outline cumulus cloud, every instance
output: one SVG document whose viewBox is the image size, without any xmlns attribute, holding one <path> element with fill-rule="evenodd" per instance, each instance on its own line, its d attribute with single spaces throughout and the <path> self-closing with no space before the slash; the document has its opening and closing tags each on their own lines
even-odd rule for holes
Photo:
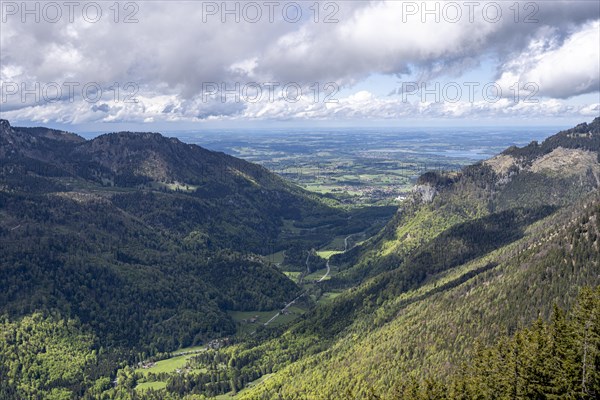
<svg viewBox="0 0 600 400">
<path fill-rule="evenodd" d="M 521 3 L 516 14 L 514 3 L 506 2 L 472 2 L 477 6 L 467 7 L 465 2 L 449 2 L 457 5 L 458 14 L 453 14 L 449 11 L 444 12 L 444 2 L 373 1 L 356 10 L 344 20 L 332 27 L 325 27 L 321 25 L 305 25 L 301 29 L 285 34 L 261 58 L 256 69 L 268 76 L 282 76 L 286 79 L 308 81 L 330 79 L 342 83 L 353 82 L 374 72 L 401 75 L 416 70 L 423 74 L 425 79 L 448 74 L 456 75 L 473 66 L 482 56 L 492 54 L 502 60 L 524 49 L 532 38 L 548 33 L 548 27 L 553 27 L 553 37 L 560 41 L 572 28 L 600 17 L 596 2 L 567 2 L 563 1 Z M 535 8 L 529 9 L 527 4 L 536 4 Z M 439 10 L 428 15 L 427 10 L 435 10 Z M 486 9 L 486 3 L 495 5 Z"/>
<path fill-rule="evenodd" d="M 237 121 L 254 120 L 275 120 L 298 121 L 363 119 L 386 120 L 409 118 L 493 118 L 497 117 L 512 118 L 560 117 L 587 118 L 597 116 L 600 112 L 600 103 L 575 106 L 562 99 L 540 99 L 536 101 L 517 101 L 505 97 L 489 100 L 469 101 L 465 99 L 449 102 L 442 98 L 438 101 L 424 101 L 420 98 L 379 97 L 368 91 L 360 91 L 348 96 L 336 98 L 334 102 L 315 102 L 312 97 L 306 96 L 294 101 L 281 97 L 271 100 L 264 98 L 260 101 L 251 103 L 240 101 L 223 102 L 217 98 L 204 98 L 200 96 L 190 99 L 173 96 L 140 97 L 136 103 L 117 103 L 113 102 L 97 104 L 63 102 L 12 110 L 4 113 L 3 117 L 18 121 L 32 121 L 46 123 L 50 121 L 71 124 L 102 122 L 120 122 L 124 121 L 144 123 L 151 122 Z"/>
<path fill-rule="evenodd" d="M 597 20 L 586 24 L 566 38 L 563 42 L 559 43 L 554 34 L 547 35 L 532 41 L 527 49 L 517 56 L 504 64 L 502 68 L 504 70 L 498 82 L 502 87 L 507 89 L 518 81 L 522 88 L 525 83 L 535 83 L 540 95 L 560 98 L 564 98 L 600 90 L 600 21 Z"/>
<path fill-rule="evenodd" d="M 263 7 L 261 20 L 255 24 L 221 12 L 207 15 L 207 7 L 184 1 L 137 2 L 136 23 L 122 23 L 127 12 L 121 8 L 117 24 L 108 3 L 102 2 L 104 17 L 92 24 L 76 12 L 72 23 L 63 18 L 57 23 L 21 21 L 21 15 L 2 15 L 0 42 L 0 84 L 4 93 L 0 103 L 2 117 L 16 116 L 44 121 L 53 114 L 56 120 L 82 121 L 99 120 L 183 120 L 225 118 L 279 118 L 396 117 L 415 112 L 454 116 L 492 112 L 494 107 L 484 104 L 429 104 L 423 102 L 410 106 L 396 99 L 381 99 L 368 92 L 358 92 L 334 103 L 295 102 L 223 102 L 216 98 L 205 101 L 203 89 L 207 83 L 224 83 L 230 87 L 235 83 L 297 82 L 307 91 L 313 83 L 335 82 L 340 87 L 351 87 L 372 74 L 395 75 L 418 74 L 423 81 L 444 76 L 458 76 L 477 67 L 483 58 L 496 60 L 498 83 L 504 87 L 517 81 L 539 83 L 539 95 L 559 99 L 599 91 L 598 75 L 599 3 L 582 1 L 520 2 L 516 15 L 513 2 L 494 2 L 486 14 L 484 1 L 471 10 L 464 2 L 457 2 L 460 17 L 442 1 L 416 2 L 375 0 L 369 1 L 320 2 L 318 17 L 310 7 L 314 2 L 302 3 L 303 16 L 298 22 L 291 22 L 282 17 L 282 2 L 269 22 L 268 10 Z M 72 95 L 66 92 L 52 102 L 42 95 L 44 85 L 74 81 L 80 85 Z M 89 104 L 80 88 L 89 83 L 97 84 L 105 93 L 100 102 Z M 20 84 L 30 87 L 36 82 L 42 86 L 37 96 L 22 96 Z M 135 83 L 136 104 L 124 102 L 122 96 L 132 92 L 129 82 Z M 332 11 L 337 23 L 323 23 Z M 244 2 L 229 2 L 227 7 L 243 7 Z M 496 5 L 501 7 L 498 20 L 493 19 Z M 201 2 L 222 8 L 222 2 Z M 115 102 L 115 82 L 121 91 Z M 424 8 L 438 10 L 424 15 Z M 593 105 L 586 105 L 586 112 L 593 112 Z M 528 105 L 529 112 L 541 112 Z M 506 109 L 496 104 L 500 113 Z"/>
</svg>

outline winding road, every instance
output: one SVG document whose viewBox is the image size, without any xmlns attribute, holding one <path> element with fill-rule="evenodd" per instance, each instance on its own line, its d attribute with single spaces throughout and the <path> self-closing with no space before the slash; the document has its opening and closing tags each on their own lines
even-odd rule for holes
<svg viewBox="0 0 600 400">
<path fill-rule="evenodd" d="M 307 294 L 307 291 L 304 291 L 298 296 L 290 302 L 285 305 L 283 309 L 278 312 L 266 322 L 262 325 L 267 326 L 280 315 L 298 300 L 302 297 Z M 326 269 L 327 267 L 326 273 L 316 282 L 320 282 L 326 279 L 329 275 L 331 270 L 330 265 L 329 259 L 328 258 L 326 265 Z M 307 267 L 307 271 L 310 272 L 308 269 L 308 256 L 307 259 L 306 263 Z"/>
<path fill-rule="evenodd" d="M 351 234 L 347 236 L 344 240 L 344 251 L 345 253 L 348 249 L 348 239 L 354 234 Z"/>
<path fill-rule="evenodd" d="M 282 309 L 266 322 L 262 325 L 267 326 L 280 315 L 298 300 L 302 297 L 307 294 L 307 291 L 304 291 L 297 297 L 290 302 L 285 305 L 283 309 Z M 324 281 L 329 275 L 331 271 L 330 262 L 328 258 L 326 265 L 326 273 L 316 282 L 318 283 Z M 348 251 L 348 239 L 354 234 L 349 234 L 344 240 L 344 252 Z M 310 272 L 309 263 L 310 251 L 306 259 L 307 274 L 311 273 Z M 302 277 L 299 283 L 301 283 L 303 278 Z"/>
<path fill-rule="evenodd" d="M 327 270 L 325 274 L 316 282 L 320 282 L 327 278 L 327 277 L 330 273 L 330 263 L 328 258 L 326 265 Z"/>
<path fill-rule="evenodd" d="M 273 317 L 263 324 L 265 326 L 266 326 L 278 317 L 283 312 L 292 305 L 298 300 L 305 295 L 306 295 L 307 291 L 304 291 L 304 292 L 290 302 L 286 304 L 284 308 L 275 314 Z"/>
</svg>

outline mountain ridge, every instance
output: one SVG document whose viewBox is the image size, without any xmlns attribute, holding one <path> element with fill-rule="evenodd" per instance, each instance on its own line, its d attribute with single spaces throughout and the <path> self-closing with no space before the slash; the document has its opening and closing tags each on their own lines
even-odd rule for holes
<svg viewBox="0 0 600 400">
<path fill-rule="evenodd" d="M 439 381 L 449 376 L 461 383 L 461 364 L 477 353 L 475 343 L 491 345 L 531 325 L 538 318 L 550 318 L 554 304 L 569 309 L 582 287 L 600 285 L 600 202 L 598 180 L 600 118 L 519 149 L 507 149 L 490 165 L 489 159 L 454 172 L 428 172 L 419 178 L 413 192 L 381 232 L 348 252 L 329 258 L 338 271 L 331 279 L 319 283 L 316 293 L 333 292 L 337 297 L 318 305 L 281 331 L 262 331 L 219 348 L 209 349 L 190 359 L 184 372 L 156 376 L 137 373 L 130 367 L 119 369 L 116 387 L 109 385 L 115 370 L 102 368 L 100 391 L 81 385 L 72 377 L 67 385 L 48 378 L 49 385 L 92 397 L 181 399 L 185 396 L 235 394 L 244 399 L 319 398 L 375 399 L 380 398 L 419 399 L 460 398 L 460 393 Z M 274 266 L 265 265 L 253 253 L 270 240 L 284 242 L 280 222 L 296 224 L 299 248 L 307 248 L 319 238 L 302 236 L 350 228 L 357 220 L 286 183 L 278 187 L 279 177 L 260 175 L 262 170 L 211 152 L 205 156 L 219 159 L 204 176 L 198 176 L 204 158 L 171 174 L 172 154 L 180 151 L 185 158 L 199 149 L 152 133 L 115 133 L 94 141 L 69 143 L 58 151 L 59 163 L 47 172 L 45 160 L 14 156 L 3 158 L 0 180 L 0 242 L 9 244 L 1 254 L 0 306 L 22 322 L 3 322 L 9 332 L 18 332 L 35 322 L 62 337 L 94 332 L 97 341 L 126 352 L 142 342 L 150 355 L 234 332 L 223 310 L 275 307 L 299 292 Z M 75 328 L 69 333 L 54 325 L 58 322 L 35 313 L 39 310 L 59 310 L 58 319 L 75 317 Z M 0 384 L 0 393 L 34 393 L 33 389 Z M 151 385 L 161 381 L 163 389 L 139 393 L 134 388 L 137 382 Z M 83 340 L 80 347 L 66 348 L 78 355 L 91 351 L 95 345 Z M 30 192 L 23 183 L 30 179 L 47 184 L 43 190 Z M 160 156 L 151 163 L 166 165 L 149 171 L 142 167 L 155 151 Z M 41 138 L 41 149 L 52 149 L 56 139 Z M 122 359 L 111 352 L 95 364 Z M 86 364 L 81 359 L 71 373 L 79 374 Z M 130 365 L 147 357 L 129 355 Z M 590 375 L 590 382 L 600 382 L 599 376 Z M 469 394 L 482 389 L 473 384 Z M 245 387 L 263 376 L 261 383 Z M 531 382 L 518 383 L 529 390 Z M 569 387 L 557 389 L 572 394 Z M 186 180 L 191 173 L 197 181 Z"/>
<path fill-rule="evenodd" d="M 347 253 L 331 257 L 331 263 L 341 266 L 341 272 L 326 283 L 329 288 L 350 288 L 297 323 L 282 338 L 261 344 L 228 351 L 233 358 L 254 357 L 239 369 L 266 368 L 269 359 L 284 358 L 287 353 L 277 349 L 291 347 L 296 343 L 305 343 L 305 349 L 294 348 L 288 356 L 300 361 L 271 366 L 277 371 L 264 384 L 243 392 L 242 399 L 309 398 L 408 398 L 439 398 L 427 390 L 428 384 L 453 371 L 459 371 L 460 363 L 471 354 L 473 342 L 480 340 L 489 343 L 497 337 L 527 326 L 540 316 L 549 318 L 554 303 L 564 307 L 570 307 L 582 286 L 600 284 L 600 242 L 598 238 L 598 184 L 587 168 L 550 174 L 544 170 L 515 170 L 509 180 L 499 175 L 484 161 L 454 173 L 429 172 L 420 178 L 413 194 L 401 207 L 397 215 L 378 235 Z M 567 130 L 549 138 L 547 145 L 531 145 L 523 154 L 530 155 L 531 164 L 559 148 L 579 148 L 580 139 Z M 600 131 L 600 118 L 591 123 L 577 126 L 574 131 L 585 130 L 588 147 L 584 150 L 597 153 L 583 160 L 595 171 L 600 151 L 595 139 Z M 404 390 L 402 376 L 413 379 L 426 395 L 421 396 Z"/>
<path fill-rule="evenodd" d="M 323 199 L 289 183 L 260 166 L 155 133 L 109 133 L 88 141 L 71 133 L 38 127 L 26 128 L 12 127 L 8 121 L 0 120 L 0 266 L 0 309 L 13 318 L 42 310 L 77 319 L 97 334 L 101 344 L 113 346 L 141 346 L 154 352 L 167 350 L 234 333 L 235 327 L 226 310 L 275 310 L 300 292 L 298 287 L 276 268 L 253 254 L 269 254 L 291 245 L 309 248 L 329 241 L 336 232 L 368 227 L 373 221 L 350 220 L 348 212 L 332 206 Z M 285 232 L 284 225 L 301 223 L 307 226 L 295 232 Z"/>
</svg>

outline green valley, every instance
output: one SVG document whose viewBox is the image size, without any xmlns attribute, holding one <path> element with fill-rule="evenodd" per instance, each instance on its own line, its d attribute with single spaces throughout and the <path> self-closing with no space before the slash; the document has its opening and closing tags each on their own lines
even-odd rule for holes
<svg viewBox="0 0 600 400">
<path fill-rule="evenodd" d="M 2 329 L 0 343 L 0 397 L 70 399 L 379 399 L 598 398 L 600 387 L 600 117 L 523 147 L 510 147 L 494 157 L 457 168 L 424 171 L 405 188 L 399 207 L 372 205 L 386 202 L 355 200 L 310 192 L 255 164 L 152 133 L 114 133 L 87 140 L 69 133 L 34 128 L 15 128 L 0 120 L 0 243 L 0 305 Z"/>
</svg>

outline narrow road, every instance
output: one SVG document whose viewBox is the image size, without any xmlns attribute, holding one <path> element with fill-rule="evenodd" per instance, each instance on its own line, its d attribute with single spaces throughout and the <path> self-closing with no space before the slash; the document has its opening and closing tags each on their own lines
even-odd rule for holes
<svg viewBox="0 0 600 400">
<path fill-rule="evenodd" d="M 306 266 L 306 273 L 309 274 L 310 274 L 309 260 L 310 256 L 310 252 L 308 252 L 305 264 Z"/>
<path fill-rule="evenodd" d="M 285 305 L 283 309 L 278 312 L 266 322 L 262 325 L 267 326 L 274 320 L 298 300 L 305 295 L 306 295 L 307 291 L 304 291 L 298 296 L 290 302 Z M 329 275 L 331 271 L 330 264 L 329 260 L 327 260 L 326 269 L 327 267 L 326 273 L 316 282 L 321 282 L 326 279 Z M 307 261 L 308 263 L 308 259 L 307 257 Z"/>
<path fill-rule="evenodd" d="M 279 312 L 276 314 L 270 319 L 266 322 L 265 321 L 264 326 L 266 326 L 280 315 L 280 312 Z"/>
<path fill-rule="evenodd" d="M 353 234 L 349 235 L 344 239 L 345 248 L 344 246 L 344 251 L 345 253 L 348 249 L 348 240 L 352 235 Z"/>
<path fill-rule="evenodd" d="M 330 263 L 328 258 L 326 265 L 327 270 L 325 274 L 316 282 L 320 282 L 327 278 L 327 277 L 330 273 Z"/>
<path fill-rule="evenodd" d="M 302 297 L 308 292 L 304 291 L 298 296 L 290 302 L 285 305 L 283 309 L 276 313 L 273 317 L 263 324 L 265 326 L 266 326 L 278 317 L 283 312 L 292 305 L 298 300 Z"/>
<path fill-rule="evenodd" d="M 307 291 L 303 291 L 300 295 L 290 302 L 286 304 L 284 308 L 278 312 L 266 322 L 262 325 L 267 326 L 274 320 L 283 312 L 292 305 L 299 299 L 305 295 L 306 295 Z M 326 272 L 317 282 L 317 283 L 321 282 L 326 279 L 329 275 L 331 271 L 330 262 L 328 258 L 326 265 Z M 346 237 L 344 242 L 345 246 L 344 252 L 348 251 L 347 250 L 348 244 L 348 239 L 353 235 L 351 234 Z M 306 262 L 307 272 L 305 273 L 310 274 L 309 263 L 310 251 L 307 257 Z M 301 284 L 303 277 L 300 277 L 299 283 Z"/>
</svg>

